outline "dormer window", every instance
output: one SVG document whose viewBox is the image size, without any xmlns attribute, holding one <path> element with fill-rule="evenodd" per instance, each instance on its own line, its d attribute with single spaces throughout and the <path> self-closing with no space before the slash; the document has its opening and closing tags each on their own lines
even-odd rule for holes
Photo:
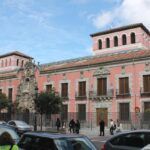
<svg viewBox="0 0 150 150">
<path fill-rule="evenodd" d="M 131 44 L 132 44 L 136 42 L 135 37 L 135 33 L 131 33 L 130 37 L 131 39 Z"/>
<path fill-rule="evenodd" d="M 98 40 L 98 48 L 101 49 L 102 49 L 102 40 Z"/>
<path fill-rule="evenodd" d="M 127 43 L 127 38 L 125 34 L 123 35 L 122 36 L 122 45 L 126 45 Z"/>
<path fill-rule="evenodd" d="M 114 38 L 114 45 L 115 47 L 118 46 L 118 37 L 116 35 Z"/>
<path fill-rule="evenodd" d="M 106 48 L 110 48 L 110 39 L 108 38 L 106 38 Z"/>
<path fill-rule="evenodd" d="M 17 66 L 19 66 L 19 59 L 17 59 Z"/>
</svg>

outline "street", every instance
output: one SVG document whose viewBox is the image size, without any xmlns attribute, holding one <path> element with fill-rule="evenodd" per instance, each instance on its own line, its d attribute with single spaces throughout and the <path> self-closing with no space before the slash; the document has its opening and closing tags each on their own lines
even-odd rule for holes
<svg viewBox="0 0 150 150">
<path fill-rule="evenodd" d="M 99 150 L 101 149 L 101 147 L 110 136 L 106 135 L 108 136 L 101 136 L 89 137 L 90 139 L 98 149 Z"/>
</svg>

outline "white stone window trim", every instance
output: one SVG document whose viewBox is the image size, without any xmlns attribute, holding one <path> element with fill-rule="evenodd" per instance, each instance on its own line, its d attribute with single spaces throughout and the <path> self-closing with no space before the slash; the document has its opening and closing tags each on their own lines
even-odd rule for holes
<svg viewBox="0 0 150 150">
<path fill-rule="evenodd" d="M 150 98 L 144 98 L 140 99 L 140 112 L 144 112 L 144 103 L 146 102 L 150 102 Z"/>
<path fill-rule="evenodd" d="M 129 83 L 129 88 L 131 96 L 132 96 L 132 86 L 133 88 L 132 84 L 132 80 L 133 74 L 129 73 L 127 74 L 125 73 L 124 75 L 120 74 L 115 75 L 116 84 L 115 84 L 116 86 L 116 90 L 119 90 L 119 80 L 120 78 L 124 78 L 128 77 L 129 81 L 128 79 Z"/>
<path fill-rule="evenodd" d="M 46 86 L 48 85 L 52 85 L 52 88 L 54 88 L 54 81 L 49 81 L 51 82 L 45 82 L 44 85 L 43 90 L 46 91 Z"/>
<path fill-rule="evenodd" d="M 143 88 L 143 76 L 146 75 L 150 75 L 150 71 L 146 72 L 147 71 L 144 71 L 139 73 L 140 77 L 140 88 Z"/>
<path fill-rule="evenodd" d="M 79 87 L 78 89 L 79 83 L 80 82 L 81 82 L 85 81 L 86 83 L 86 96 L 88 100 L 89 94 L 88 95 L 89 89 L 89 78 L 83 78 L 81 79 L 76 79 L 75 84 L 75 95 L 77 91 L 78 94 L 79 92 Z"/>
<path fill-rule="evenodd" d="M 98 84 L 97 80 L 101 78 L 106 78 L 107 82 L 107 91 L 110 90 L 109 87 L 111 88 L 111 84 L 112 84 L 110 81 L 109 75 L 103 75 L 101 76 L 97 76 L 93 77 L 94 79 L 93 92 L 96 92 L 97 94 L 97 84 Z"/>
<path fill-rule="evenodd" d="M 62 93 L 62 83 L 68 83 L 68 98 L 72 97 L 71 96 L 70 89 L 70 82 L 72 81 L 68 80 L 60 80 L 59 83 L 58 92 L 59 90 L 60 95 L 62 95 L 61 91 Z"/>
</svg>

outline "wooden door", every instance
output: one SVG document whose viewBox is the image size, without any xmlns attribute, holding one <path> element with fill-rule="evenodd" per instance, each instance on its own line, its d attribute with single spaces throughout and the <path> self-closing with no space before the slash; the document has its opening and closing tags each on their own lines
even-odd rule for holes
<svg viewBox="0 0 150 150">
<path fill-rule="evenodd" d="M 102 120 L 104 120 L 105 124 L 106 127 L 108 123 L 108 109 L 106 108 L 97 108 L 96 111 L 97 116 L 96 114 L 97 118 L 97 125 L 99 125 L 99 121 Z"/>
</svg>

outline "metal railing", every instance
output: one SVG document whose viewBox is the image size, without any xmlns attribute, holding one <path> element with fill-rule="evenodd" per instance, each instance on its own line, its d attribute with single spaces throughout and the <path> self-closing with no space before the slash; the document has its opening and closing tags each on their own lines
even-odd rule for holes
<svg viewBox="0 0 150 150">
<path fill-rule="evenodd" d="M 131 97 L 131 90 L 129 89 L 128 91 L 122 92 L 118 89 L 116 89 L 116 98 L 126 98 Z"/>
<path fill-rule="evenodd" d="M 140 93 L 141 97 L 150 97 L 150 89 L 148 90 L 147 90 L 142 87 L 140 89 Z"/>
</svg>

